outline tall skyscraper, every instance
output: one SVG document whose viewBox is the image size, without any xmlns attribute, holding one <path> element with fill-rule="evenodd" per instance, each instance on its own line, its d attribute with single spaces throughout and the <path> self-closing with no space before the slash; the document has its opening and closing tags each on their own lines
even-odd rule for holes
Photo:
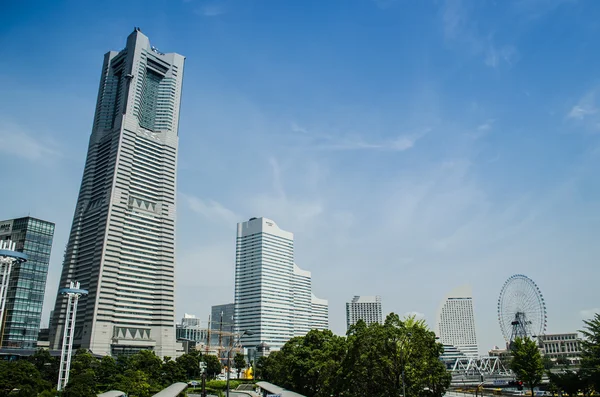
<svg viewBox="0 0 600 397">
<path fill-rule="evenodd" d="M 26 217 L 0 221 L 0 240 L 10 240 L 16 243 L 16 251 L 25 253 L 28 258 L 27 262 L 18 264 L 12 269 L 7 292 L 4 324 L 0 324 L 0 333 L 1 347 L 8 348 L 33 349 L 37 347 L 37 343 L 48 270 L 55 226 L 53 223 L 30 217 Z"/>
<path fill-rule="evenodd" d="M 351 302 L 346 302 L 346 307 L 347 329 L 356 324 L 359 320 L 363 320 L 368 325 L 372 323 L 383 323 L 381 296 L 354 296 Z"/>
<path fill-rule="evenodd" d="M 175 195 L 179 113 L 184 63 L 184 57 L 175 53 L 163 53 L 150 44 L 149 39 L 137 28 L 129 35 L 125 48 L 119 52 L 109 51 L 104 58 L 96 109 L 82 181 L 64 261 L 60 287 L 66 286 L 69 281 L 78 281 L 90 294 L 79 301 L 73 346 L 87 348 L 97 354 L 131 354 L 143 349 L 153 350 L 160 356 L 175 356 L 174 294 Z M 56 300 L 50 343 L 53 348 L 60 347 L 65 320 L 66 300 L 60 295 Z"/>
<path fill-rule="evenodd" d="M 294 262 L 294 252 L 293 233 L 282 230 L 271 220 L 264 218 L 251 218 L 248 222 L 238 223 L 236 249 L 235 294 L 235 323 L 237 332 L 249 331 L 253 334 L 242 337 L 244 347 L 254 349 L 261 343 L 265 343 L 273 350 L 279 350 L 291 337 L 304 335 L 313 328 L 324 329 L 327 323 L 327 301 L 313 297 L 311 273 L 300 269 Z"/>
<path fill-rule="evenodd" d="M 478 348 L 476 336 L 472 294 L 469 286 L 464 286 L 455 289 L 448 294 L 442 303 L 439 311 L 437 329 L 438 336 L 442 344 L 455 346 L 462 353 L 467 356 L 474 357 L 478 355 Z"/>
</svg>

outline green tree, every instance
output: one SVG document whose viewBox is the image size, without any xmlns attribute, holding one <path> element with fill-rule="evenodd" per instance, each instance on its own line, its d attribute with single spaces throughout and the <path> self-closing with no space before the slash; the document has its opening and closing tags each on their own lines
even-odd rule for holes
<svg viewBox="0 0 600 397">
<path fill-rule="evenodd" d="M 94 370 L 89 368 L 78 373 L 73 376 L 70 375 L 69 383 L 65 388 L 64 392 L 61 396 L 68 397 L 94 397 L 97 395 L 96 390 L 96 376 Z"/>
<path fill-rule="evenodd" d="M 149 379 L 159 379 L 161 375 L 162 371 L 162 366 L 163 362 L 153 351 L 147 350 L 142 350 L 130 357 L 128 369 L 131 369 L 137 371 L 142 371 L 147 375 Z"/>
<path fill-rule="evenodd" d="M 128 369 L 130 370 L 143 372 L 146 376 L 147 381 L 150 390 L 158 392 L 160 390 L 165 386 L 162 382 L 163 378 L 163 362 L 153 351 L 147 350 L 141 350 L 130 357 Z"/>
<path fill-rule="evenodd" d="M 257 360 L 257 375 L 266 380 L 310 397 L 324 397 L 332 395 L 343 395 L 347 397 L 371 396 L 376 397 L 398 396 L 404 393 L 416 397 L 440 397 L 444 395 L 452 378 L 439 358 L 444 346 L 436 342 L 434 333 L 430 331 L 422 320 L 416 320 L 413 316 L 401 321 L 396 314 L 390 314 L 384 324 L 372 324 L 367 326 L 362 320 L 349 329 L 347 338 L 336 336 L 329 331 L 311 331 L 306 336 L 293 338 L 279 351 L 271 353 L 270 357 Z"/>
<path fill-rule="evenodd" d="M 548 373 L 550 384 L 554 386 L 555 389 L 560 391 L 564 394 L 570 397 L 577 397 L 581 384 L 581 380 L 578 373 L 575 371 L 570 370 L 566 370 L 561 373 Z"/>
<path fill-rule="evenodd" d="M 88 369 L 95 370 L 99 362 L 87 349 L 82 348 L 77 350 L 71 361 L 70 378 L 71 379 L 74 377 L 87 371 Z"/>
<path fill-rule="evenodd" d="M 11 362 L 5 361 L 0 361 L 0 397 L 11 395 L 26 396 L 34 396 L 45 389 L 49 389 L 53 386 L 48 382 L 43 380 L 41 374 L 33 364 L 25 360 L 19 360 Z"/>
<path fill-rule="evenodd" d="M 111 383 L 113 383 L 115 379 L 115 376 L 119 373 L 119 369 L 117 363 L 113 357 L 109 356 L 104 356 L 100 361 L 97 367 L 96 372 L 97 382 L 101 389 L 107 389 Z"/>
<path fill-rule="evenodd" d="M 553 368 L 555 365 L 551 358 L 548 356 L 544 355 L 542 358 L 543 362 L 543 365 L 545 370 L 549 370 Z"/>
<path fill-rule="evenodd" d="M 43 379 L 47 381 L 53 385 L 56 385 L 58 380 L 59 358 L 51 356 L 48 350 L 44 349 L 38 349 L 33 355 L 29 357 L 28 361 L 32 363 L 40 373 Z"/>
<path fill-rule="evenodd" d="M 176 362 L 181 371 L 185 374 L 185 376 L 188 380 L 193 379 L 199 376 L 199 368 L 200 356 L 196 354 L 184 354 L 177 358 Z"/>
<path fill-rule="evenodd" d="M 211 379 L 215 378 L 217 375 L 221 373 L 221 364 L 219 360 L 216 356 L 210 355 L 202 355 L 201 357 L 201 361 L 205 362 L 207 364 L 206 373 L 208 378 Z"/>
<path fill-rule="evenodd" d="M 513 357 L 511 363 L 511 367 L 515 374 L 518 380 L 522 381 L 531 391 L 532 395 L 534 395 L 534 388 L 540 384 L 544 373 L 544 364 L 537 344 L 532 340 L 526 337 L 527 338 L 517 338 L 514 342 L 512 348 Z"/>
<path fill-rule="evenodd" d="M 583 335 L 581 361 L 581 369 L 583 378 L 584 378 L 589 386 L 594 388 L 596 392 L 600 392 L 600 314 L 596 313 L 592 319 L 584 321 L 584 329 L 580 331 Z"/>
<path fill-rule="evenodd" d="M 435 341 L 435 335 L 427 327 L 423 321 L 410 317 L 402 321 L 397 315 L 392 313 L 386 319 L 383 325 L 377 324 L 366 325 L 360 321 L 348 331 L 348 353 L 344 361 L 344 386 L 343 391 L 345 395 L 354 396 L 368 395 L 373 396 L 397 396 L 403 394 L 414 396 L 442 396 L 449 386 L 451 377 L 444 365 L 440 362 L 439 357 L 443 351 L 443 346 Z"/>
<path fill-rule="evenodd" d="M 275 383 L 289 389 L 308 396 L 329 396 L 336 393 L 336 378 L 345 352 L 344 339 L 335 335 L 330 331 L 311 330 L 306 336 L 293 338 L 285 344 L 281 351 L 272 353 L 270 357 L 271 361 L 270 375 Z"/>
<path fill-rule="evenodd" d="M 242 370 L 246 368 L 246 361 L 244 355 L 240 353 L 236 353 L 234 357 L 233 363 L 233 367 L 237 370 L 237 375 L 238 379 L 240 378 L 240 374 Z"/>
<path fill-rule="evenodd" d="M 272 380 L 269 373 L 269 368 L 272 364 L 272 360 L 270 360 L 268 356 L 261 356 L 256 359 L 255 364 L 255 379 L 258 379 L 268 381 Z"/>
<path fill-rule="evenodd" d="M 112 388 L 125 392 L 130 397 L 148 397 L 151 395 L 150 390 L 150 384 L 147 376 L 143 371 L 139 370 L 128 369 L 124 373 L 117 376 L 117 381 Z"/>
<path fill-rule="evenodd" d="M 188 380 L 185 372 L 177 362 L 170 359 L 165 358 L 164 362 L 162 366 L 162 384 L 166 386 L 170 385 L 177 382 L 183 382 Z"/>
</svg>

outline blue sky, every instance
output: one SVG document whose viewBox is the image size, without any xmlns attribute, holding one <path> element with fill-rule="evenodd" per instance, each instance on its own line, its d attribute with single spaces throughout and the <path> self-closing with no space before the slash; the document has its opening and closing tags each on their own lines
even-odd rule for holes
<svg viewBox="0 0 600 397">
<path fill-rule="evenodd" d="M 448 1 L 361 0 L 301 1 L 218 0 L 162 1 L 46 2 L 8 1 L 0 18 L 0 144 L 4 179 L 11 182 L 0 199 L 3 219 L 30 214 L 57 223 L 45 308 L 45 320 L 54 301 L 60 268 L 85 159 L 104 52 L 123 48 L 127 35 L 138 25 L 158 49 L 187 56 L 179 134 L 177 257 L 177 311 L 207 317 L 211 305 L 232 301 L 236 222 L 264 215 L 295 234 L 297 264 L 313 273 L 315 295 L 329 300 L 331 329 L 345 333 L 345 302 L 355 295 L 382 294 L 385 311 L 422 313 L 433 327 L 440 301 L 452 289 L 468 282 L 473 288 L 478 336 L 481 351 L 503 343 L 496 317 L 497 297 L 506 278 L 519 272 L 536 280 L 548 305 L 548 332 L 575 331 L 600 305 L 598 256 L 600 227 L 600 53 L 597 49 L 600 26 L 600 3 L 580 0 Z"/>
</svg>

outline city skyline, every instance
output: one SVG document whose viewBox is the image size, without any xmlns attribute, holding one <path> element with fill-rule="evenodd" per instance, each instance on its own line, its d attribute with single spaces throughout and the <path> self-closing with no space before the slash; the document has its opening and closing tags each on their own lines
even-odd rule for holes
<svg viewBox="0 0 600 397">
<path fill-rule="evenodd" d="M 89 293 L 78 302 L 73 345 L 104 355 L 132 354 L 142 349 L 152 350 L 160 357 L 175 357 L 175 227 L 176 215 L 175 194 L 178 139 L 179 109 L 183 75 L 184 57 L 176 53 L 162 53 L 149 40 L 137 26 L 128 37 L 124 50 L 107 52 L 104 56 L 97 103 L 85 166 L 60 280 L 61 289 L 71 282 L 79 282 Z M 50 347 L 54 350 L 61 349 L 68 301 L 57 294 L 50 331 Z"/>
<path fill-rule="evenodd" d="M 61 265 L 79 190 L 98 89 L 101 55 L 108 49 L 120 49 L 133 26 L 140 26 L 158 48 L 186 54 L 186 86 L 183 93 L 177 187 L 178 215 L 176 254 L 176 319 L 187 313 L 208 314 L 211 304 L 231 301 L 235 255 L 231 249 L 235 223 L 260 213 L 297 234 L 297 263 L 312 270 L 316 290 L 328 293 L 332 331 L 345 333 L 345 301 L 355 294 L 380 294 L 389 312 L 423 314 L 431 326 L 444 291 L 467 282 L 472 284 L 480 349 L 504 343 L 497 321 L 497 299 L 504 280 L 514 274 L 533 274 L 548 306 L 548 333 L 572 332 L 599 307 L 593 280 L 600 277 L 595 262 L 600 250 L 593 240 L 599 228 L 597 179 L 599 136 L 596 131 L 600 106 L 596 79 L 600 55 L 591 50 L 597 28 L 593 18 L 600 4 L 555 0 L 484 3 L 449 1 L 400 2 L 348 1 L 345 6 L 308 0 L 290 10 L 281 5 L 229 0 L 215 4 L 197 0 L 162 6 L 151 1 L 143 6 L 111 1 L 101 4 L 9 4 L 0 33 L 6 57 L 0 61 L 0 80 L 7 95 L 0 96 L 0 152 L 15 171 L 9 175 L 15 194 L 2 196 L 3 219 L 30 215 L 56 223 L 43 317 L 45 325 L 56 295 Z M 197 302 L 198 291 L 203 291 L 215 301 Z M 564 289 L 580 291 L 565 297 Z M 565 277 L 554 276 L 567 269 Z"/>
</svg>

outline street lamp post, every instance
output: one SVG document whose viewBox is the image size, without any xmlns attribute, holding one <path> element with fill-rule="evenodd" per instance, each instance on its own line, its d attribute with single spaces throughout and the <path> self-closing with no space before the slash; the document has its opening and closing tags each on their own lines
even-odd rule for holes
<svg viewBox="0 0 600 397">
<path fill-rule="evenodd" d="M 232 346 L 228 351 L 227 356 L 227 367 L 226 388 L 226 397 L 230 397 L 230 365 L 231 353 L 233 349 L 234 349 L 236 344 L 234 339 L 234 342 Z M 246 330 L 247 331 L 241 331 L 243 332 L 237 334 L 237 338 L 238 342 L 239 343 L 242 336 L 247 335 L 252 335 L 255 333 L 254 332 Z"/>
</svg>

